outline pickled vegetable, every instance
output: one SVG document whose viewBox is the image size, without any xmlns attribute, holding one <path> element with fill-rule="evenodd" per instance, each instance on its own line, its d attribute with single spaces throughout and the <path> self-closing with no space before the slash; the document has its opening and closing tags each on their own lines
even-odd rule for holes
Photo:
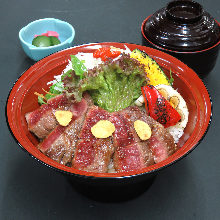
<svg viewBox="0 0 220 220">
<path fill-rule="evenodd" d="M 32 46 L 33 45 L 37 47 L 47 47 L 57 45 L 61 43 L 59 39 L 53 36 L 49 36 L 49 37 L 47 36 L 42 35 L 35 37 L 32 42 Z"/>
</svg>

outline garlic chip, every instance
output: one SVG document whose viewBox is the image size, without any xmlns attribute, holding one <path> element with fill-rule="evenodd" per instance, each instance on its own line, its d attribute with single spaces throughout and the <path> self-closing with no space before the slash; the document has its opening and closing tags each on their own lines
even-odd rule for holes
<svg viewBox="0 0 220 220">
<path fill-rule="evenodd" d="M 92 134 L 97 138 L 106 138 L 112 135 L 115 130 L 115 126 L 110 121 L 106 120 L 101 120 L 95 124 L 91 129 Z"/>
<path fill-rule="evenodd" d="M 150 138 L 152 133 L 150 126 L 145 122 L 140 120 L 136 120 L 134 123 L 134 127 L 136 132 L 140 138 L 142 140 L 146 140 Z"/>
<path fill-rule="evenodd" d="M 167 90 L 163 88 L 159 88 L 158 90 L 165 99 L 168 99 L 169 97 L 169 95 L 167 91 L 165 91 Z"/>
<path fill-rule="evenodd" d="M 180 102 L 180 100 L 178 96 L 171 96 L 170 100 L 169 101 L 170 103 L 173 107 L 174 108 L 176 109 L 178 106 Z"/>
<path fill-rule="evenodd" d="M 67 126 L 70 122 L 72 119 L 73 114 L 72 113 L 71 111 L 59 110 L 58 109 L 55 113 L 55 116 L 58 122 L 61 126 Z"/>
</svg>

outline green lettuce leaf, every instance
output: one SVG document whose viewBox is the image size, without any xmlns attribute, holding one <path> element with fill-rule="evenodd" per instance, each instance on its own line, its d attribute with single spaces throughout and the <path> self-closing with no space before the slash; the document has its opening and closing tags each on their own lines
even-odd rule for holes
<svg viewBox="0 0 220 220">
<path fill-rule="evenodd" d="M 65 89 L 68 96 L 74 96 L 77 101 L 81 100 L 83 92 L 89 92 L 95 104 L 104 109 L 110 112 L 118 111 L 127 107 L 134 104 L 134 102 L 141 94 L 141 86 L 147 83 L 146 74 L 144 68 L 137 60 L 131 59 L 129 55 L 124 54 L 119 60 L 102 65 L 89 71 L 84 73 L 84 77 L 83 79 L 78 75 L 73 71 L 71 77 L 67 75 L 63 81 Z"/>
<path fill-rule="evenodd" d="M 82 79 L 84 75 L 84 72 L 88 71 L 87 70 L 84 64 L 84 61 L 79 60 L 75 55 L 71 55 L 71 57 L 70 55 L 73 69 L 74 70 L 76 75 L 80 77 L 80 79 Z"/>
</svg>

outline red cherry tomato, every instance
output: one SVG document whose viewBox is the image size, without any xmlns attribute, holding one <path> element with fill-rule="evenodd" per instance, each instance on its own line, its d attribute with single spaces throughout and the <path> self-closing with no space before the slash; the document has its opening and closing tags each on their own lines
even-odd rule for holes
<svg viewBox="0 0 220 220">
<path fill-rule="evenodd" d="M 112 50 L 110 50 L 112 49 L 108 47 L 105 47 L 97 49 L 93 54 L 93 57 L 96 58 L 100 58 L 103 60 L 101 61 L 105 61 L 109 58 L 112 58 L 113 59 L 119 56 L 121 53 L 120 51 Z"/>
</svg>

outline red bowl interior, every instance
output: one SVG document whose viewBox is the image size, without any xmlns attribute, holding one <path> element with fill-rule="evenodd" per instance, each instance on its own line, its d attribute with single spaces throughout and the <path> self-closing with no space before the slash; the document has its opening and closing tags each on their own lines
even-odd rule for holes
<svg viewBox="0 0 220 220">
<path fill-rule="evenodd" d="M 91 44 L 79 46 L 61 51 L 45 58 L 35 64 L 20 77 L 14 85 L 9 95 L 7 105 L 7 117 L 9 128 L 21 147 L 36 159 L 50 167 L 54 168 L 60 171 L 71 174 L 78 174 L 86 176 L 105 177 L 115 177 L 135 175 L 155 171 L 170 165 L 186 155 L 194 149 L 205 135 L 211 120 L 211 101 L 207 89 L 195 72 L 180 61 L 173 57 L 160 51 L 142 46 L 133 44 L 115 43 L 102 43 L 98 44 Z M 95 173 L 82 171 L 62 165 L 54 161 L 43 154 L 36 148 L 38 141 L 28 130 L 24 115 L 28 112 L 32 111 L 38 107 L 37 97 L 34 92 L 42 93 L 42 88 L 47 89 L 47 82 L 53 80 L 54 75 L 59 75 L 66 66 L 71 54 L 76 54 L 79 52 L 92 52 L 95 45 L 119 47 L 125 49 L 124 44 L 132 50 L 138 48 L 144 51 L 159 63 L 159 64 L 168 75 L 171 68 L 174 79 L 174 86 L 181 94 L 186 101 L 189 111 L 189 121 L 183 135 L 178 144 L 181 148 L 174 154 L 165 160 L 159 163 L 134 172 L 112 173 Z"/>
</svg>

